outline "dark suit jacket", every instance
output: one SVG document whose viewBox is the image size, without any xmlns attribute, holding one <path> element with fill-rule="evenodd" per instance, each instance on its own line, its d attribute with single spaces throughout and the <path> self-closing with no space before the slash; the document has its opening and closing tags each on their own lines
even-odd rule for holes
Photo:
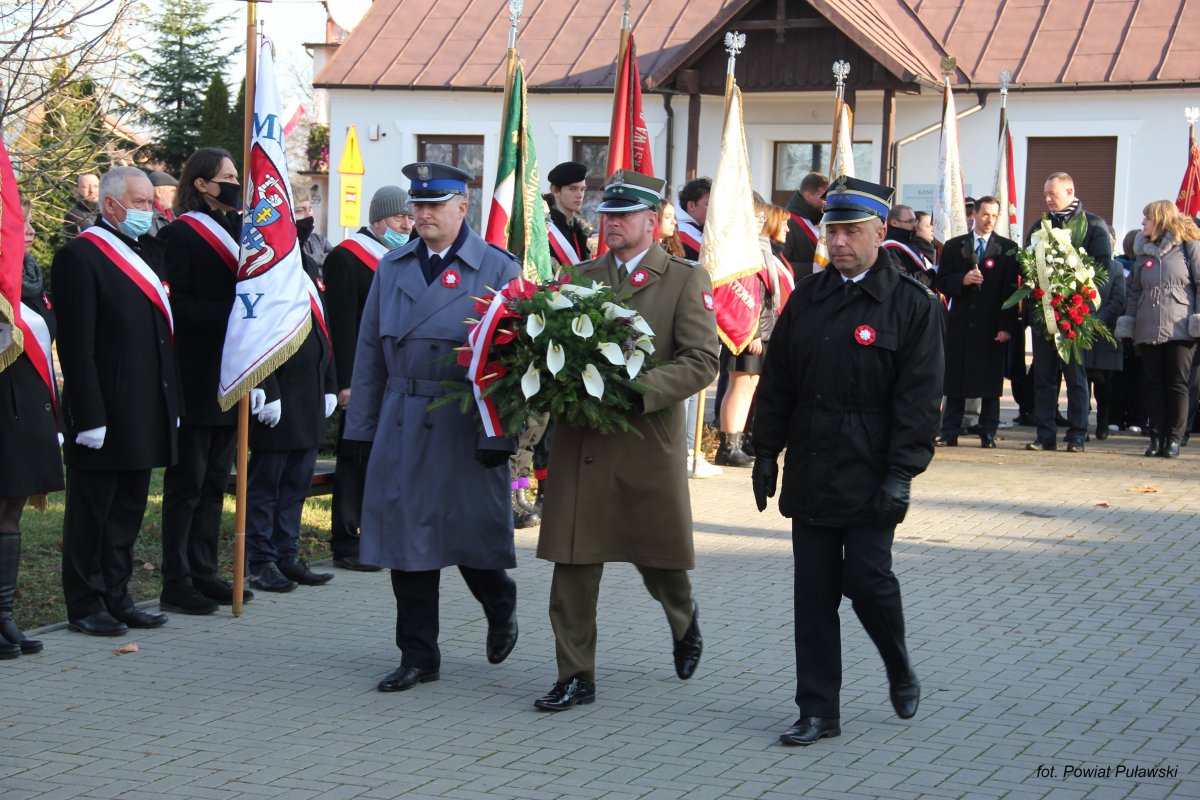
<svg viewBox="0 0 1200 800">
<path fill-rule="evenodd" d="M 359 328 L 361 323 L 363 308 L 375 276 L 375 270 L 368 266 L 351 250 L 343 244 L 338 244 L 325 258 L 323 268 L 326 291 L 325 295 L 327 316 L 336 364 L 338 390 L 350 388 Z M 378 240 L 366 226 L 358 232 Z"/>
<path fill-rule="evenodd" d="M 963 286 L 963 277 L 975 266 L 974 233 L 951 238 L 945 243 L 935 287 L 951 301 L 947 321 L 945 346 L 946 362 L 944 393 L 952 397 L 999 397 L 1002 391 L 1008 345 L 994 341 L 997 333 L 1003 330 L 1016 337 L 1021 330 L 1016 306 L 1005 310 L 1000 307 L 1016 289 L 1019 264 L 1016 257 L 1017 245 L 1011 240 L 992 234 L 979 267 L 985 281 L 977 286 Z"/>
<path fill-rule="evenodd" d="M 64 380 L 63 401 L 65 432 L 64 460 L 68 467 L 95 470 L 137 470 L 173 464 L 176 457 L 176 430 L 179 413 L 178 385 L 171 331 L 166 319 L 150 299 L 89 240 L 75 237 L 56 253 L 51 271 L 58 325 L 57 350 Z M 148 235 L 135 241 L 103 223 L 162 277 L 164 245 Z M 105 445 L 96 451 L 76 444 L 77 432 L 107 426 Z"/>
<path fill-rule="evenodd" d="M 1108 327 L 1111 333 L 1115 328 L 1117 319 L 1125 313 L 1126 301 L 1126 284 L 1123 266 L 1119 261 L 1113 259 L 1108 262 L 1109 280 L 1099 288 L 1100 309 L 1095 312 L 1095 316 Z M 1090 370 L 1102 370 L 1121 371 L 1124 364 L 1123 347 L 1119 340 L 1115 345 L 1099 338 L 1085 354 L 1085 366 Z"/>
</svg>

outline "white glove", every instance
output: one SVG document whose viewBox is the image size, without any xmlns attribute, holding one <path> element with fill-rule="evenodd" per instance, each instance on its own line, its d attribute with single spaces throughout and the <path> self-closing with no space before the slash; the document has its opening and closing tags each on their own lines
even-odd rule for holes
<svg viewBox="0 0 1200 800">
<path fill-rule="evenodd" d="M 281 419 L 281 400 L 276 400 L 265 404 L 257 415 L 257 419 L 262 423 L 272 428 L 276 427 Z"/>
<path fill-rule="evenodd" d="M 106 433 L 106 426 L 101 427 L 79 432 L 76 440 L 77 444 L 81 445 L 88 448 L 98 450 L 102 448 L 104 444 Z"/>
<path fill-rule="evenodd" d="M 250 413 L 257 416 L 261 413 L 266 403 L 266 395 L 265 390 L 256 388 L 250 390 L 249 396 L 250 400 Z"/>
<path fill-rule="evenodd" d="M 324 395 L 325 409 L 325 418 L 329 418 L 337 407 L 337 395 L 332 393 L 328 393 Z"/>
<path fill-rule="evenodd" d="M 64 436 L 61 432 L 57 434 L 58 442 L 60 449 L 64 444 L 65 440 Z"/>
</svg>

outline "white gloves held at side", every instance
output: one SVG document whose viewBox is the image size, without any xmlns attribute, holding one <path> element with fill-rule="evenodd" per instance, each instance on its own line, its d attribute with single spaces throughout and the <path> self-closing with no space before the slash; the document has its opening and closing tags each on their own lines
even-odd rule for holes
<svg viewBox="0 0 1200 800">
<path fill-rule="evenodd" d="M 106 425 L 101 427 L 82 431 L 77 434 L 76 443 L 90 449 L 98 450 L 103 447 L 106 435 Z"/>
<path fill-rule="evenodd" d="M 332 393 L 324 393 L 325 412 L 324 414 L 325 418 L 329 418 L 337 408 L 337 395 Z"/>
<path fill-rule="evenodd" d="M 257 414 L 258 421 L 272 428 L 276 427 L 279 423 L 281 419 L 281 400 L 276 400 L 265 404 Z"/>
</svg>

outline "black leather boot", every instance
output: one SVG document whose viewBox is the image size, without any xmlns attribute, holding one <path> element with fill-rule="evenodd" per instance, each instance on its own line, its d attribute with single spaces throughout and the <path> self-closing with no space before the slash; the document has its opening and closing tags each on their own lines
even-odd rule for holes
<svg viewBox="0 0 1200 800">
<path fill-rule="evenodd" d="M 746 468 L 751 467 L 754 462 L 754 458 L 745 454 L 741 449 L 742 439 L 742 433 L 723 433 L 719 434 L 720 443 L 715 461 L 716 465 Z"/>
<path fill-rule="evenodd" d="M 1148 446 L 1144 454 L 1147 457 L 1154 457 L 1160 455 L 1162 448 L 1162 442 L 1157 438 L 1152 436 L 1149 440 Z"/>
<path fill-rule="evenodd" d="M 20 532 L 15 532 L 0 533 L 0 658 L 12 658 L 22 654 L 31 654 L 40 652 L 43 648 L 43 642 L 26 638 L 16 625 L 13 617 L 14 599 L 20 556 Z M 8 655 L 3 654 L 5 641 L 17 651 Z"/>
</svg>

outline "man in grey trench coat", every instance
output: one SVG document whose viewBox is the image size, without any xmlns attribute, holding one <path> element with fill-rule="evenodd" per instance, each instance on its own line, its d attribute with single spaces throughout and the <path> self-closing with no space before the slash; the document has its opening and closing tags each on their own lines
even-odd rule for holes
<svg viewBox="0 0 1200 800">
<path fill-rule="evenodd" d="M 511 254 L 487 243 L 466 224 L 468 173 L 449 166 L 421 162 L 402 169 L 411 182 L 410 197 L 420 238 L 381 257 L 363 312 L 344 439 L 373 442 L 367 470 L 360 534 L 360 561 L 389 569 L 397 605 L 396 642 L 402 653 L 400 666 L 377 685 L 381 692 L 403 691 L 439 678 L 438 591 L 441 568 L 456 565 L 488 619 L 487 659 L 498 664 L 509 655 L 517 639 L 516 584 L 504 571 L 515 566 L 508 458 L 515 450 L 515 439 L 485 436 L 478 431 L 475 414 L 463 414 L 455 404 L 428 411 L 429 402 L 445 393 L 444 381 L 467 379 L 452 355 L 467 335 L 463 320 L 473 315 L 473 296 L 483 296 L 489 287 L 501 287 L 518 275 L 519 265 Z"/>
<path fill-rule="evenodd" d="M 693 262 L 670 257 L 657 243 L 658 209 L 664 193 L 665 181 L 625 170 L 610 176 L 599 211 L 605 215 L 605 240 L 611 252 L 578 267 L 580 281 L 596 280 L 614 287 L 619 301 L 638 312 L 654 331 L 655 357 L 637 379 L 655 390 L 635 400 L 641 411 L 630 418 L 640 435 L 624 432 L 605 435 L 557 423 L 548 466 L 555 476 L 546 494 L 537 556 L 555 563 L 550 602 L 550 616 L 556 640 L 558 679 L 549 693 L 534 702 L 540 710 L 555 711 L 595 701 L 596 604 L 604 562 L 627 562 L 636 565 L 650 594 L 663 606 L 671 629 L 675 670 L 680 679 L 691 678 L 701 657 L 702 641 L 688 572 L 694 565 L 693 530 L 686 468 L 685 400 L 708 386 L 716 376 L 718 342 L 709 274 Z"/>
</svg>

